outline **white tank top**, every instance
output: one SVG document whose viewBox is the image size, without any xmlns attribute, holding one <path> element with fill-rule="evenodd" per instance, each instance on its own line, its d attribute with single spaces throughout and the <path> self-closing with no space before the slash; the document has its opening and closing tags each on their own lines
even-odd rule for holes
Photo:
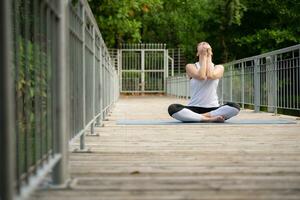
<svg viewBox="0 0 300 200">
<path fill-rule="evenodd" d="M 191 98 L 189 103 L 188 106 L 206 107 L 218 107 L 219 105 L 217 93 L 217 90 L 219 79 L 211 80 L 200 80 L 193 78 L 190 80 L 190 84 Z M 196 68 L 199 70 L 201 66 L 200 65 L 198 61 L 197 63 L 195 63 Z"/>
</svg>

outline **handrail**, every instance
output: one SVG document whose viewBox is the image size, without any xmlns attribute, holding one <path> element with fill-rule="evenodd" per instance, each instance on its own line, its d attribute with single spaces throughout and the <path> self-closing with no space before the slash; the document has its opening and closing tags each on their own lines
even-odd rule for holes
<svg viewBox="0 0 300 200">
<path fill-rule="evenodd" d="M 94 131 L 94 126 L 101 126 L 102 122 L 106 117 L 119 96 L 118 75 L 113 65 L 105 43 L 89 6 L 87 0 L 2 0 L 0 5 L 3 16 L 0 24 L 2 31 L 0 37 L 4 49 L 1 48 L 1 72 L 0 77 L 3 88 L 0 89 L 1 95 L 1 108 L 9 108 L 0 113 L 6 120 L 1 122 L 4 132 L 1 136 L 1 159 L 3 154 L 7 165 L 0 168 L 1 185 L 0 190 L 0 199 L 24 199 L 34 190 L 38 183 L 48 172 L 52 171 L 53 183 L 57 185 L 63 184 L 69 179 L 68 164 L 68 154 L 70 145 L 80 137 L 80 146 L 79 151 L 87 150 L 84 143 L 86 134 L 97 135 Z M 13 84 L 8 84 L 10 80 Z M 4 188 L 1 183 L 5 183 Z"/>
</svg>

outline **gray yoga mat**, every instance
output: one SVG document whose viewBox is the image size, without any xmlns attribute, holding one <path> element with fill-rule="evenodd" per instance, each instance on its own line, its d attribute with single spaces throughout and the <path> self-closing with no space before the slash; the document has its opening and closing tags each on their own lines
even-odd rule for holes
<svg viewBox="0 0 300 200">
<path fill-rule="evenodd" d="M 171 120 L 136 120 L 138 119 L 131 120 L 123 119 L 121 120 L 117 120 L 116 124 L 119 125 L 213 125 L 235 124 L 257 124 L 255 125 L 264 124 L 296 124 L 297 122 L 292 120 L 282 119 L 230 119 L 226 121 L 223 123 L 184 123 L 177 120 L 169 119 Z"/>
</svg>

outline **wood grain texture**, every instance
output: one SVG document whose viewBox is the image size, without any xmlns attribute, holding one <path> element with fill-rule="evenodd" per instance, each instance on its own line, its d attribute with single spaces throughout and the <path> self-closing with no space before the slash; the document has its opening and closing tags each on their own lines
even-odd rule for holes
<svg viewBox="0 0 300 200">
<path fill-rule="evenodd" d="M 202 125 L 164 125 L 132 126 L 116 125 L 116 119 L 168 119 L 167 106 L 172 103 L 187 103 L 183 100 L 167 97 L 145 96 L 147 97 L 124 97 L 119 100 L 103 127 L 94 129 L 101 137 L 86 137 L 87 147 L 91 149 L 91 153 L 70 153 L 70 167 L 72 179 L 68 188 L 58 190 L 44 188 L 37 191 L 32 195 L 30 199 L 53 200 L 78 199 L 91 200 L 97 199 L 116 200 L 159 199 L 163 200 L 176 199 L 231 199 L 300 199 L 300 124 L 262 125 Z M 275 115 L 268 113 L 256 113 L 243 109 L 237 119 L 295 119 L 295 117 Z M 77 147 L 78 141 L 70 149 Z"/>
</svg>

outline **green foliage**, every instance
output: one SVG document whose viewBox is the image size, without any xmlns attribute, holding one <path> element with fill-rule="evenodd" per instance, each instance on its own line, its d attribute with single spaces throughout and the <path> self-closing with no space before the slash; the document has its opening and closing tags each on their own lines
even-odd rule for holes
<svg viewBox="0 0 300 200">
<path fill-rule="evenodd" d="M 28 147 L 28 152 L 30 152 L 27 165 L 31 165 L 39 156 L 36 152 L 40 144 L 32 142 L 40 139 L 37 134 L 38 130 L 36 128 L 38 123 L 47 123 L 47 110 L 46 106 L 49 96 L 48 82 L 51 75 L 47 63 L 50 59 L 42 49 L 39 44 L 34 43 L 19 36 L 16 40 L 17 47 L 14 54 L 18 56 L 15 62 L 15 86 L 16 102 L 17 110 L 16 108 L 18 136 L 19 158 L 20 164 L 18 170 L 22 173 L 27 169 L 25 165 L 25 154 L 28 153 L 23 150 Z"/>
<path fill-rule="evenodd" d="M 259 0 L 251 1 L 249 0 L 246 5 L 248 8 L 242 21 L 241 31 L 240 29 L 239 32 L 240 37 L 236 37 L 234 40 L 237 47 L 237 49 L 241 49 L 245 50 L 239 57 L 257 54 L 285 47 L 296 44 L 300 42 L 300 28 L 299 24 L 300 16 L 299 12 L 300 8 L 300 2 L 296 0 L 279 1 L 277 0 Z"/>
<path fill-rule="evenodd" d="M 166 43 L 169 48 L 180 47 L 184 50 L 187 60 L 190 62 L 194 61 L 196 44 L 201 41 L 208 41 L 213 46 L 214 52 L 214 62 L 217 63 L 250 56 L 272 50 L 296 44 L 300 42 L 300 28 L 299 24 L 300 18 L 300 4 L 299 0 L 288 0 L 284 1 L 274 0 L 166 0 L 90 0 L 89 2 L 99 24 L 100 28 L 108 47 L 116 47 L 123 42 Z"/>
<path fill-rule="evenodd" d="M 121 0 L 123 1 L 115 0 L 105 0 L 101 1 L 91 0 L 89 2 L 97 21 L 99 25 L 106 42 L 107 46 L 114 47 L 118 47 L 122 42 L 132 43 L 141 42 L 141 32 L 142 22 L 141 18 L 146 15 L 150 12 L 153 12 L 160 7 L 161 0 Z"/>
</svg>

